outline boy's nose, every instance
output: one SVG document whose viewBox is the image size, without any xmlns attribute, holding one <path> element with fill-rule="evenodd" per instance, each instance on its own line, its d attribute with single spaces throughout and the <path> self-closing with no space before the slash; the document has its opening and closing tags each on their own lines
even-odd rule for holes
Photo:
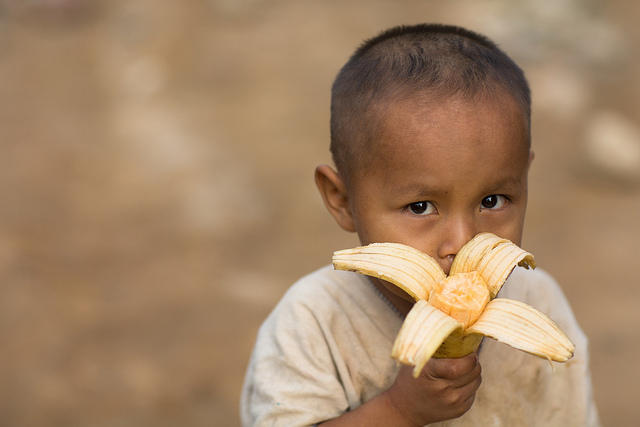
<svg viewBox="0 0 640 427">
<path fill-rule="evenodd" d="M 438 262 L 448 276 L 451 266 L 456 255 L 463 246 L 477 234 L 477 230 L 472 221 L 466 220 L 458 220 L 450 226 L 446 228 L 438 250 Z"/>
</svg>

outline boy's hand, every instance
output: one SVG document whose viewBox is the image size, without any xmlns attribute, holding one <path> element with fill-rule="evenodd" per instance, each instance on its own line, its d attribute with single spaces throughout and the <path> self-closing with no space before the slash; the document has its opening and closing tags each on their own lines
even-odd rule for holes
<svg viewBox="0 0 640 427">
<path fill-rule="evenodd" d="M 481 384 L 481 369 L 476 352 L 467 356 L 456 359 L 430 359 L 417 379 L 412 376 L 412 367 L 406 365 L 401 368 L 394 384 L 386 393 L 389 400 L 398 413 L 409 425 L 422 426 L 432 423 L 459 417 L 471 408 L 475 398 L 475 394 Z"/>
<path fill-rule="evenodd" d="M 454 359 L 430 359 L 417 379 L 412 376 L 413 367 L 403 366 L 400 370 L 393 385 L 390 389 L 355 409 L 347 412 L 336 418 L 321 424 L 323 426 L 337 426 L 362 427 L 385 426 L 420 427 L 436 422 L 459 417 L 469 410 L 475 400 L 475 394 L 481 383 L 481 368 L 475 352 L 462 358 Z"/>
</svg>

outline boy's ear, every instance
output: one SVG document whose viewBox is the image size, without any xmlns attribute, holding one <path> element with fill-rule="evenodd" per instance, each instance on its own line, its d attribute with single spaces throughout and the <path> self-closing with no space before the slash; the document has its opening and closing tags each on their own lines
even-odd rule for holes
<svg viewBox="0 0 640 427">
<path fill-rule="evenodd" d="M 340 227 L 349 232 L 356 232 L 355 227 L 346 186 L 341 177 L 329 166 L 325 164 L 317 167 L 315 171 L 315 181 L 322 197 L 325 205 Z"/>
</svg>

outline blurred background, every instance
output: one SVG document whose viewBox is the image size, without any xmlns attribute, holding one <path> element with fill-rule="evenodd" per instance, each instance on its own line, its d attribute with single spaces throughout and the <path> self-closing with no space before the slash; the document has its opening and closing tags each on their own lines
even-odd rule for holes
<svg viewBox="0 0 640 427">
<path fill-rule="evenodd" d="M 0 0 L 0 426 L 238 426 L 238 403 L 244 372 L 259 325 L 294 279 L 330 262 L 331 252 L 358 244 L 355 237 L 340 230 L 323 207 L 312 180 L 315 165 L 331 161 L 328 151 L 329 88 L 335 75 L 359 42 L 392 25 L 425 22 L 457 23 L 492 37 L 525 69 L 534 91 L 534 164 L 531 172 L 530 203 L 523 246 L 560 281 L 590 339 L 595 395 L 605 426 L 640 426 L 640 309 L 640 4 L 629 0 L 401 0 L 397 1 L 331 0 L 322 2 L 283 0 Z"/>
</svg>

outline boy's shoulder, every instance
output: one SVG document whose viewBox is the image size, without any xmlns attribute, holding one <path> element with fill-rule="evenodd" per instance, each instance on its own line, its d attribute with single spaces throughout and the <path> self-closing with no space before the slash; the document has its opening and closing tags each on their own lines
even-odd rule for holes
<svg viewBox="0 0 640 427">
<path fill-rule="evenodd" d="M 286 292 L 274 310 L 274 314 L 284 310 L 302 312 L 306 312 L 314 317 L 332 316 L 336 312 L 351 312 L 355 310 L 368 317 L 375 318 L 386 315 L 397 316 L 389 307 L 388 302 L 381 297 L 366 276 L 351 272 L 334 270 L 330 264 L 298 279 Z M 533 270 L 516 267 L 497 296 L 519 300 L 531 305 L 548 314 L 570 310 L 569 304 L 559 284 L 548 272 L 539 267 Z"/>
<path fill-rule="evenodd" d="M 283 301 L 289 299 L 303 301 L 308 299 L 323 298 L 338 298 L 344 294 L 360 294 L 364 292 L 367 285 L 366 277 L 361 275 L 348 272 L 335 270 L 331 265 L 326 265 L 298 279 L 287 291 L 283 297 Z"/>
<path fill-rule="evenodd" d="M 548 314 L 548 311 L 552 311 L 559 306 L 569 305 L 558 282 L 545 270 L 539 267 L 535 269 L 528 269 L 516 267 L 511 274 L 497 296 L 501 297 L 519 300 L 531 305 Z"/>
<path fill-rule="evenodd" d="M 290 287 L 282 298 L 279 304 L 291 304 L 315 307 L 322 303 L 334 303 L 340 305 L 347 303 L 366 306 L 373 305 L 376 311 L 389 307 L 388 303 L 383 300 L 372 285 L 367 276 L 351 272 L 334 270 L 331 265 L 327 265 L 299 279 Z M 535 306 L 544 311 L 552 306 L 568 304 L 561 288 L 557 281 L 545 270 L 539 267 L 535 269 L 528 269 L 516 267 L 512 272 L 498 296 L 522 301 Z"/>
<path fill-rule="evenodd" d="M 330 265 L 301 278 L 291 286 L 260 328 L 247 373 L 243 394 L 243 417 L 250 419 L 261 414 L 277 421 L 278 425 L 307 425 L 334 417 L 376 395 L 390 385 L 397 367 L 390 356 L 392 344 L 400 328 L 402 321 L 377 293 L 366 277 L 353 272 L 335 271 Z M 274 402 L 287 402 L 293 406 L 272 406 Z M 313 402 L 309 402 L 309 396 L 314 396 Z"/>
<path fill-rule="evenodd" d="M 315 323 L 365 322 L 386 323 L 396 315 L 379 294 L 366 276 L 351 272 L 334 270 L 332 266 L 327 265 L 299 279 L 289 288 L 271 314 L 269 318 L 287 317 L 299 320 L 303 318 L 310 319 Z"/>
<path fill-rule="evenodd" d="M 533 270 L 529 270 L 522 268 L 515 269 L 497 296 L 523 301 L 544 313 L 557 323 L 569 336 L 576 346 L 587 346 L 587 339 L 580 327 L 574 314 L 572 308 L 561 287 L 555 279 L 544 269 L 539 267 Z"/>
<path fill-rule="evenodd" d="M 335 270 L 329 264 L 302 277 L 293 283 L 285 293 L 273 311 L 276 315 L 279 311 L 303 311 L 314 313 L 319 311 L 329 313 L 328 309 L 332 307 L 337 309 L 350 297 L 361 299 L 366 298 L 367 290 L 366 278 L 357 274 Z"/>
</svg>

